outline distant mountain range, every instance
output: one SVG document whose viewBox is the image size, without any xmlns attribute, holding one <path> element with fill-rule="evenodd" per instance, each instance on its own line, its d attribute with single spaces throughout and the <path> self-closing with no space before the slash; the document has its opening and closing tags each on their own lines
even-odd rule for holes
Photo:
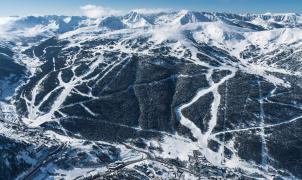
<svg viewBox="0 0 302 180">
<path fill-rule="evenodd" d="M 243 14 L 243 15 L 224 13 L 218 13 L 198 12 L 183 10 L 178 12 L 148 14 L 144 14 L 132 11 L 123 16 L 105 17 L 97 19 L 90 19 L 86 17 L 74 16 L 37 16 L 15 17 L 0 17 L 0 24 L 4 29 L 0 30 L 8 32 L 28 30 L 28 34 L 24 35 L 32 36 L 37 35 L 32 33 L 55 32 L 62 33 L 76 29 L 80 27 L 85 27 L 94 25 L 102 28 L 115 29 L 132 28 L 171 24 L 179 25 L 183 25 L 191 23 L 210 22 L 214 22 L 221 21 L 229 25 L 256 30 L 268 30 L 278 28 L 286 28 L 301 27 L 302 21 L 302 16 L 299 14 L 290 13 L 286 14 Z"/>
</svg>

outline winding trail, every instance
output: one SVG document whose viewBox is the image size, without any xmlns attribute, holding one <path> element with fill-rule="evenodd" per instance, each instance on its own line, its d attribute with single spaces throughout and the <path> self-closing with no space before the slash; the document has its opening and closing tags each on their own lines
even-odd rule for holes
<svg viewBox="0 0 302 180">
<path fill-rule="evenodd" d="M 208 148 L 208 142 L 210 139 L 210 134 L 211 136 L 213 130 L 217 124 L 217 120 L 218 110 L 220 104 L 221 98 L 221 96 L 218 91 L 218 88 L 228 80 L 234 77 L 236 73 L 236 69 L 231 67 L 223 70 L 228 70 L 232 73 L 222 78 L 218 83 L 214 83 L 212 79 L 213 69 L 210 69 L 207 75 L 207 79 L 209 83 L 209 88 L 204 89 L 200 89 L 192 99 L 188 102 L 182 105 L 176 109 L 177 116 L 180 118 L 180 123 L 184 126 L 191 130 L 192 135 L 198 140 L 198 144 L 206 158 L 209 162 L 215 165 L 220 166 L 223 159 L 222 154 L 218 152 L 215 152 Z M 208 128 L 206 132 L 202 133 L 200 129 L 189 119 L 182 114 L 182 112 L 184 109 L 189 107 L 196 102 L 202 97 L 209 93 L 213 93 L 214 99 L 211 106 L 211 118 L 209 122 L 208 123 Z"/>
</svg>

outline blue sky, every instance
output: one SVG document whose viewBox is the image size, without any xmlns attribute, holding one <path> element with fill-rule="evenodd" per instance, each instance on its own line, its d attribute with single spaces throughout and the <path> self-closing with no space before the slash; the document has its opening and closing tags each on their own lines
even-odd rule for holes
<svg viewBox="0 0 302 180">
<path fill-rule="evenodd" d="M 0 16 L 26 15 L 35 14 L 54 14 L 77 15 L 84 14 L 79 7 L 89 4 L 125 11 L 132 9 L 143 8 L 171 8 L 176 10 L 181 9 L 185 9 L 203 11 L 227 12 L 242 13 L 287 12 L 291 12 L 302 13 L 302 0 L 1 0 L 0 9 Z"/>
</svg>

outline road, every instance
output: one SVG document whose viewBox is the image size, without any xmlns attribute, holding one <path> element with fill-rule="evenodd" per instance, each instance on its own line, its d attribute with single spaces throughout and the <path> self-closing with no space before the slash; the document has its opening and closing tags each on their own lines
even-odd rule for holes
<svg viewBox="0 0 302 180">
<path fill-rule="evenodd" d="M 24 180 L 29 180 L 33 179 L 36 174 L 39 170 L 40 168 L 46 165 L 50 162 L 54 160 L 57 156 L 59 152 L 60 153 L 66 146 L 65 142 L 64 144 L 62 144 L 57 148 L 51 152 L 44 158 L 35 166 L 30 169 L 27 175 L 26 175 L 21 179 Z"/>
</svg>

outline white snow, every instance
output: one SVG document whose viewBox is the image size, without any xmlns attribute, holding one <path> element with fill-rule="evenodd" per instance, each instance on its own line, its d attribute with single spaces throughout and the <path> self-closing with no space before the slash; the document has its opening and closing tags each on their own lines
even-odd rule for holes
<svg viewBox="0 0 302 180">
<path fill-rule="evenodd" d="M 174 136 L 164 136 L 162 142 L 154 142 L 150 141 L 149 143 L 153 143 L 153 145 L 156 143 L 164 151 L 160 153 L 157 155 L 164 158 L 170 158 L 174 159 L 178 158 L 182 161 L 188 161 L 189 155 L 193 155 L 193 150 L 197 150 L 198 148 L 195 143 L 178 135 Z"/>
<path fill-rule="evenodd" d="M 71 17 L 67 17 L 63 20 L 65 23 L 69 23 L 72 19 Z"/>
<path fill-rule="evenodd" d="M 58 30 L 59 26 L 59 25 L 55 23 L 57 22 L 52 22 L 46 26 L 41 25 L 37 25 L 31 28 L 25 29 L 24 31 L 18 32 L 17 31 L 17 35 L 19 33 L 24 33 L 22 34 L 26 37 L 34 37 L 41 34 L 45 33 L 49 33 L 49 31 L 54 31 Z"/>
</svg>

